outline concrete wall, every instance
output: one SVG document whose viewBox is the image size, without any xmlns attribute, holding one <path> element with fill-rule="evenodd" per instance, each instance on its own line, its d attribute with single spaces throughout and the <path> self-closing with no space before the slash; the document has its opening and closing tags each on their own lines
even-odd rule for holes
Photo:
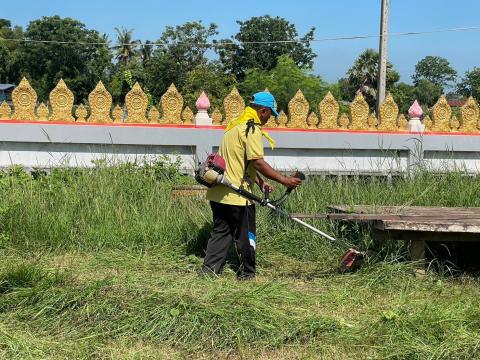
<svg viewBox="0 0 480 360">
<path fill-rule="evenodd" d="M 31 122 L 1 121 L 0 126 L 0 167 L 7 167 L 18 163 L 28 169 L 61 166 L 93 166 L 92 161 L 100 159 L 110 161 L 140 161 L 152 159 L 161 155 L 167 155 L 173 158 L 180 157 L 185 171 L 193 171 L 196 156 L 201 159 L 208 153 L 217 148 L 223 134 L 223 128 L 184 126 L 176 127 L 165 125 L 110 125 L 88 124 L 62 124 Z M 266 160 L 279 170 L 298 169 L 312 173 L 327 174 L 376 174 L 380 175 L 405 174 L 423 164 L 433 170 L 462 169 L 478 174 L 480 167 L 480 136 L 453 134 L 426 134 L 305 130 L 270 129 L 270 133 L 277 143 L 277 147 L 273 152 L 265 141 Z"/>
</svg>

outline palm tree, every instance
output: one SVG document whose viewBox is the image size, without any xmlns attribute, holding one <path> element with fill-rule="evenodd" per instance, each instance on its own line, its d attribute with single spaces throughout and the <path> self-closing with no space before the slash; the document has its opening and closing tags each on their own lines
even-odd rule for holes
<svg viewBox="0 0 480 360">
<path fill-rule="evenodd" d="M 115 30 L 117 33 L 117 45 L 113 46 L 116 51 L 116 59 L 120 61 L 126 66 L 137 54 L 137 48 L 140 43 L 140 40 L 132 40 L 133 29 L 128 30 L 122 27 L 121 29 L 116 27 Z"/>
<path fill-rule="evenodd" d="M 367 49 L 361 53 L 347 73 L 349 91 L 351 96 L 358 92 L 361 92 L 371 107 L 375 106 L 377 91 L 377 79 L 379 68 L 379 56 L 378 52 L 372 49 Z M 389 62 L 387 62 L 387 89 L 391 87 L 394 83 L 398 81 L 400 77 L 397 71 L 394 70 L 393 65 Z"/>
<path fill-rule="evenodd" d="M 143 65 L 147 65 L 146 64 L 151 57 L 153 50 L 152 42 L 148 40 L 142 46 L 140 52 Z"/>
<path fill-rule="evenodd" d="M 374 97 L 376 96 L 376 89 L 379 57 L 378 52 L 372 49 L 368 49 L 361 53 L 347 73 L 349 81 L 356 89 L 356 91 L 361 91 L 364 95 Z"/>
</svg>

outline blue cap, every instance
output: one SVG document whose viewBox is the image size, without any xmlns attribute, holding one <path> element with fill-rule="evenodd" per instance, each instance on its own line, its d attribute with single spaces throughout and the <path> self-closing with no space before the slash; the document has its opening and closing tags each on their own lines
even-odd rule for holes
<svg viewBox="0 0 480 360">
<path fill-rule="evenodd" d="M 264 92 L 260 92 L 256 93 L 252 96 L 252 100 L 251 103 L 254 104 L 270 108 L 272 112 L 272 114 L 276 117 L 279 115 L 275 108 L 275 99 L 271 93 L 265 91 Z"/>
</svg>

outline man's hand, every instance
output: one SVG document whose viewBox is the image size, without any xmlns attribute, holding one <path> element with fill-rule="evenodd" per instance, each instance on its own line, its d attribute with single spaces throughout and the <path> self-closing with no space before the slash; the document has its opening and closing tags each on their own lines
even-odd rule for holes
<svg viewBox="0 0 480 360">
<path fill-rule="evenodd" d="M 294 189 L 298 186 L 301 185 L 302 181 L 300 178 L 296 177 L 295 176 L 296 173 L 295 173 L 288 177 L 284 177 L 284 181 L 281 183 L 285 186 L 290 189 Z"/>
<path fill-rule="evenodd" d="M 257 175 L 256 182 L 259 187 L 264 194 L 267 190 L 267 192 L 270 193 L 273 191 L 273 186 L 267 182 L 264 181 L 261 177 Z"/>
<path fill-rule="evenodd" d="M 262 192 L 266 193 L 265 192 L 269 193 L 273 192 L 273 186 L 267 182 L 263 182 L 263 185 L 261 186 Z"/>
</svg>

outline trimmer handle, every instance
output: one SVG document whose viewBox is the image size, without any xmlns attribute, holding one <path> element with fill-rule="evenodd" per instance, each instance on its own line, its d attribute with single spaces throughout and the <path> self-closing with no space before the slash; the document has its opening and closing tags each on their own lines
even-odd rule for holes
<svg viewBox="0 0 480 360">
<path fill-rule="evenodd" d="M 296 171 L 293 176 L 298 178 L 303 181 L 306 179 L 306 175 L 302 172 L 298 171 Z"/>
<path fill-rule="evenodd" d="M 267 188 L 264 188 L 263 190 L 264 196 L 264 200 L 267 201 L 269 200 L 270 192 Z"/>
<path fill-rule="evenodd" d="M 304 173 L 299 171 L 297 171 L 291 176 L 294 177 L 295 177 L 303 181 L 307 178 L 306 177 Z M 286 191 L 287 194 L 290 194 L 292 192 L 293 188 L 288 188 Z"/>
</svg>

